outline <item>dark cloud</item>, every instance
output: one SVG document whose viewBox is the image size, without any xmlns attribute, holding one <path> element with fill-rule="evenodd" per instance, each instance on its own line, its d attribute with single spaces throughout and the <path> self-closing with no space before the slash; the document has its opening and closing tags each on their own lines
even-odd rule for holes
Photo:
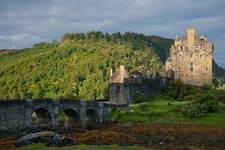
<svg viewBox="0 0 225 150">
<path fill-rule="evenodd" d="M 98 30 L 106 32 L 122 32 L 131 31 L 138 32 L 150 35 L 152 34 L 170 38 L 173 38 L 177 35 L 183 35 L 185 30 L 188 26 L 193 26 L 197 28 L 199 34 L 204 33 L 209 39 L 215 43 L 215 50 L 214 57 L 219 64 L 225 66 L 225 37 L 224 33 L 225 29 L 225 0 L 182 0 L 127 0 L 71 0 L 64 1 L 66 0 L 0 0 L 0 48 L 18 48 L 29 47 L 36 42 L 45 41 L 59 40 L 62 35 L 66 32 L 86 32 L 94 30 Z"/>
</svg>

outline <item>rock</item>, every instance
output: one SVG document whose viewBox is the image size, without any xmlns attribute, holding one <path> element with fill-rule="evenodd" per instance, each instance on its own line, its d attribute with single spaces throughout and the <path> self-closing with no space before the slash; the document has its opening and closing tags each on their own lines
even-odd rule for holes
<svg viewBox="0 0 225 150">
<path fill-rule="evenodd" d="M 50 131 L 46 131 L 42 132 L 39 132 L 26 135 L 18 139 L 16 143 L 17 147 L 18 147 L 34 143 L 42 143 L 46 145 L 47 146 L 65 146 L 73 144 L 73 140 L 69 138 L 62 135 L 60 135 Z"/>
<path fill-rule="evenodd" d="M 164 142 L 160 142 L 159 145 L 164 145 L 166 143 Z"/>
<path fill-rule="evenodd" d="M 56 146 L 54 147 L 61 146 L 65 146 L 72 145 L 74 142 L 72 139 L 58 134 L 55 134 L 52 139 L 51 142 L 47 145 L 50 146 Z"/>
</svg>

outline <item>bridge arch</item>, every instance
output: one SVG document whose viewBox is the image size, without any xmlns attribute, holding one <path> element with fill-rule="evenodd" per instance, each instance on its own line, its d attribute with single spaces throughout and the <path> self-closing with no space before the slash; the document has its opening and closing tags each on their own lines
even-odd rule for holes
<svg viewBox="0 0 225 150">
<path fill-rule="evenodd" d="M 92 128 L 92 127 L 96 126 L 97 122 L 98 124 L 99 118 L 98 113 L 93 109 L 87 109 L 86 113 L 87 121 L 87 126 L 88 128 Z"/>
<path fill-rule="evenodd" d="M 39 128 L 51 128 L 53 124 L 52 120 L 52 116 L 50 112 L 45 108 L 36 108 L 32 113 L 32 127 Z"/>
<path fill-rule="evenodd" d="M 67 108 L 69 109 L 65 109 L 59 113 L 59 121 L 60 127 L 67 128 L 79 128 L 80 126 L 80 117 L 79 113 L 75 110 L 71 108 Z"/>
</svg>

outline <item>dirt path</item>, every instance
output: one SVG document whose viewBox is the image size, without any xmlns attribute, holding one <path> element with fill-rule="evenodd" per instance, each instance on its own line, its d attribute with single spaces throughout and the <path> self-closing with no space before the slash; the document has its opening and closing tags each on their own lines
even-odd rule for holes
<svg viewBox="0 0 225 150">
<path fill-rule="evenodd" d="M 170 150 L 181 149 L 193 149 L 190 147 L 200 147 L 204 149 L 210 149 L 220 150 L 218 149 L 225 150 L 225 127 L 213 127 L 197 125 L 169 125 L 147 124 L 127 124 L 121 123 L 113 124 L 113 123 L 101 125 L 96 129 L 78 133 L 74 132 L 70 133 L 63 133 L 67 136 L 69 136 L 78 144 L 91 144 L 96 145 L 109 144 L 132 145 L 137 145 L 141 146 L 154 148 L 159 149 L 166 149 Z M 6 149 L 15 147 L 15 138 L 7 138 L 9 139 L 3 138 L 5 139 L 0 139 L 0 148 Z"/>
</svg>

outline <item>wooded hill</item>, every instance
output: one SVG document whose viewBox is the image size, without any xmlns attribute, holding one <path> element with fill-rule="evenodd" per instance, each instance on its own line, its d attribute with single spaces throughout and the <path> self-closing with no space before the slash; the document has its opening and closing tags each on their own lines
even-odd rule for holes
<svg viewBox="0 0 225 150">
<path fill-rule="evenodd" d="M 122 34 L 120 32 L 111 34 L 99 32 L 91 32 L 87 33 L 66 33 L 62 38 L 60 42 L 54 41 L 49 43 L 44 42 L 36 44 L 31 48 L 22 49 L 17 51 L 5 52 L 0 55 L 0 99 L 13 98 L 55 98 L 55 99 L 63 97 L 77 99 L 97 99 L 108 98 L 108 84 L 110 68 L 114 69 L 120 64 L 125 64 L 128 70 L 132 71 L 141 67 L 147 70 L 158 71 L 163 69 L 165 61 L 168 55 L 168 50 L 173 41 L 174 40 L 153 36 L 147 36 L 140 34 L 129 32 Z M 214 63 L 214 76 L 224 81 L 225 72 Z"/>
</svg>

